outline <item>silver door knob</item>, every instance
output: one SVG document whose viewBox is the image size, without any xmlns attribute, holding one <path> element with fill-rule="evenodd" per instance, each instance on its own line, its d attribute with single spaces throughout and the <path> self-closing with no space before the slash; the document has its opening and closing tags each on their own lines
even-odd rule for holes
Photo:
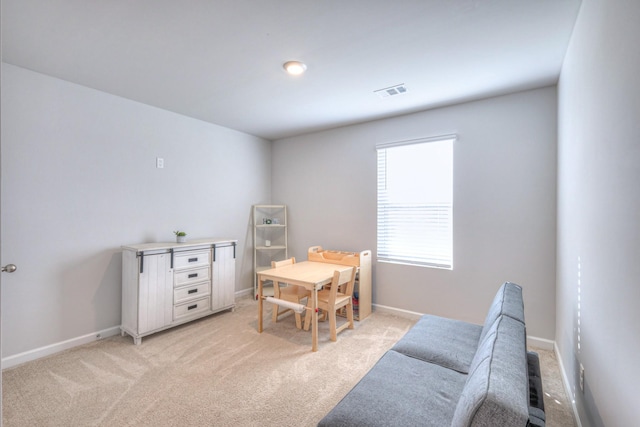
<svg viewBox="0 0 640 427">
<path fill-rule="evenodd" d="M 17 266 L 14 264 L 9 264 L 5 266 L 3 266 L 1 271 L 4 272 L 12 273 L 16 271 L 17 270 Z"/>
</svg>

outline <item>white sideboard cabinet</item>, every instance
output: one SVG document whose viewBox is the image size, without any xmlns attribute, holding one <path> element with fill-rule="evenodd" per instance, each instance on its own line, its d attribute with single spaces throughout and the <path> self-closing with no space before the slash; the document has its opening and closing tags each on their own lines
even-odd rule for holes
<svg viewBox="0 0 640 427">
<path fill-rule="evenodd" d="M 235 308 L 235 276 L 236 240 L 214 239 L 200 239 L 184 243 L 154 243 L 127 245 L 123 246 L 122 297 L 122 318 L 121 333 L 131 335 L 138 346 L 144 336 L 221 311 Z"/>
</svg>

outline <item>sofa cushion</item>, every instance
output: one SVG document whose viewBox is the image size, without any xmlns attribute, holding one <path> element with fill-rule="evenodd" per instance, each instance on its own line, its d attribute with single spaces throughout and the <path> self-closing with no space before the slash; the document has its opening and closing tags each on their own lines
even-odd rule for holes
<svg viewBox="0 0 640 427">
<path fill-rule="evenodd" d="M 391 349 L 414 358 L 429 362 L 467 374 L 477 348 L 482 326 L 456 320 L 429 315 L 424 315 Z"/>
<path fill-rule="evenodd" d="M 468 377 L 455 411 L 452 426 L 475 426 L 526 426 L 529 417 L 527 367 L 524 324 L 508 316 L 500 316 L 494 323 L 481 343 L 471 364 Z"/>
<path fill-rule="evenodd" d="M 480 342 L 485 337 L 488 331 L 496 320 L 502 315 L 508 316 L 524 324 L 524 308 L 522 290 L 520 286 L 510 282 L 505 282 L 498 290 L 490 307 L 484 323 L 482 332 L 480 336 Z"/>
<path fill-rule="evenodd" d="M 460 393 L 464 386 L 466 378 L 464 374 L 410 357 L 390 349 L 349 393 L 320 422 L 318 426 L 388 426 L 392 423 L 409 426 L 413 425 L 441 427 L 450 425 Z"/>
</svg>

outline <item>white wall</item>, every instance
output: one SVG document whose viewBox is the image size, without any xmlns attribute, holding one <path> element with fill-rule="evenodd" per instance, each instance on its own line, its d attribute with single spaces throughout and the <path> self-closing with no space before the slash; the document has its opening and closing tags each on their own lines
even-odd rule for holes
<svg viewBox="0 0 640 427">
<path fill-rule="evenodd" d="M 374 303 L 422 313 L 430 313 L 482 323 L 492 298 L 501 283 L 508 280 L 523 285 L 529 335 L 552 340 L 555 336 L 556 161 L 557 104 L 556 91 L 553 87 L 535 90 L 297 137 L 275 141 L 273 147 L 273 202 L 289 204 L 291 255 L 305 260 L 308 246 L 319 245 L 329 249 L 353 250 L 376 249 L 376 144 L 454 133 L 460 136 L 454 147 L 454 267 L 453 271 L 379 263 L 374 263 Z"/>
<path fill-rule="evenodd" d="M 15 263 L 20 270 L 11 275 L 4 275 L 2 283 L 2 348 L 4 357 L 10 356 L 120 325 L 121 283 L 121 264 L 120 245 L 140 242 L 173 241 L 172 230 L 185 229 L 190 237 L 221 237 L 239 239 L 236 291 L 252 287 L 252 268 L 249 220 L 252 204 L 268 202 L 270 198 L 271 142 L 255 137 L 52 78 L 10 65 L 2 64 L 2 252 L 4 261 Z M 165 169 L 155 169 L 156 157 L 164 157 Z"/>
<path fill-rule="evenodd" d="M 640 25 L 640 3 L 636 0 L 583 0 L 581 9 L 563 67 L 559 85 L 559 140 L 558 235 L 557 344 L 583 426 L 636 426 L 640 418 L 637 391 L 640 374 L 640 284 L 640 78 Z M 585 367 L 585 392 L 579 391 L 579 363 Z"/>
</svg>

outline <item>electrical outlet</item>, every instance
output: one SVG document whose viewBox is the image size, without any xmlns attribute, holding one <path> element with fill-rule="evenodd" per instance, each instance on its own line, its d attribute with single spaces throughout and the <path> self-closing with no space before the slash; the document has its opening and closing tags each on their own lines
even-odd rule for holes
<svg viewBox="0 0 640 427">
<path fill-rule="evenodd" d="M 164 159 L 159 157 L 157 157 L 156 160 L 156 167 L 159 168 L 163 168 L 164 166 Z"/>
<path fill-rule="evenodd" d="M 581 363 L 580 365 L 579 380 L 580 391 L 584 392 L 584 367 Z"/>
</svg>

